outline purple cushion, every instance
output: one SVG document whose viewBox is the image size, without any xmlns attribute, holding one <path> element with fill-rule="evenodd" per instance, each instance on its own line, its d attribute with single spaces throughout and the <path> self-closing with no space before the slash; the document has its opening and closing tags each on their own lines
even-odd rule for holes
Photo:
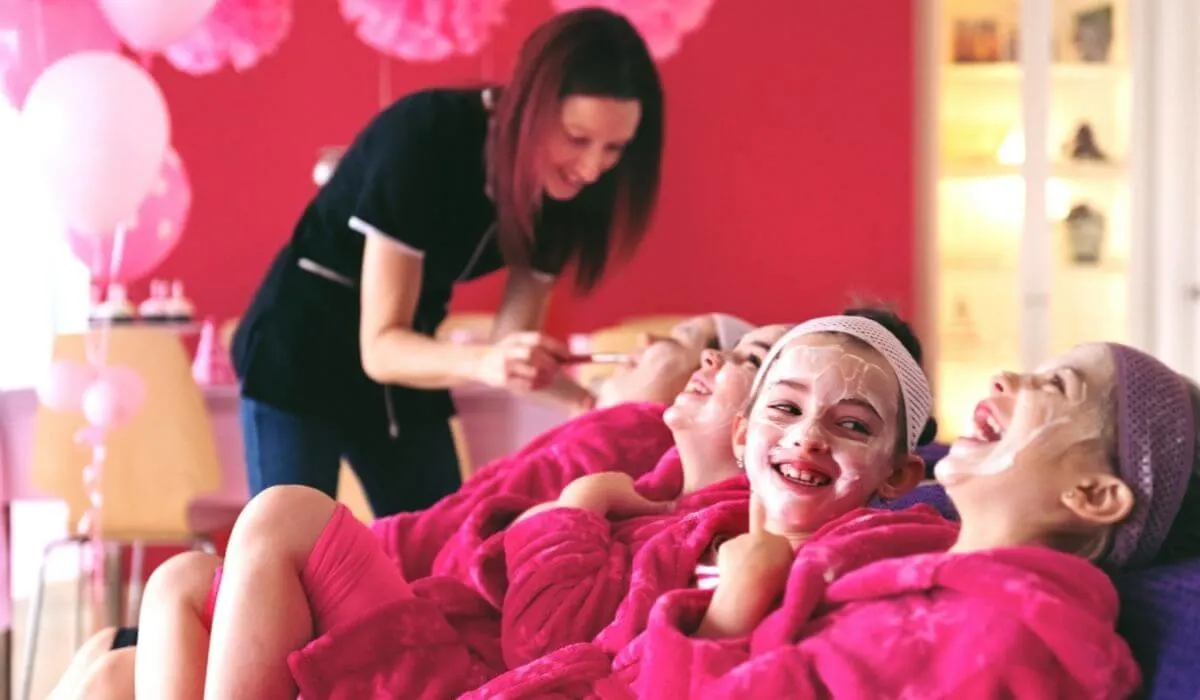
<svg viewBox="0 0 1200 700">
<path fill-rule="evenodd" d="M 1200 697 L 1200 610 L 1200 558 L 1180 564 L 1118 574 L 1114 580 L 1121 598 L 1121 613 L 1117 629 L 1128 641 L 1142 671 L 1148 698 L 1155 700 L 1193 700 Z M 885 503 L 877 501 L 871 505 L 892 509 L 902 509 L 921 503 L 931 505 L 949 519 L 957 519 L 957 513 L 942 487 L 936 484 L 923 484 L 902 498 Z"/>
<path fill-rule="evenodd" d="M 900 498 L 885 502 L 877 498 L 872 500 L 870 506 L 894 510 L 902 510 L 918 504 L 925 504 L 933 506 L 946 518 L 952 520 L 957 520 L 958 516 L 955 508 L 941 485 L 937 484 L 922 484 Z"/>
<path fill-rule="evenodd" d="M 1118 628 L 1129 643 L 1142 670 L 1148 698 L 1167 700 L 1183 699 L 1191 700 L 1200 696 L 1200 609 L 1200 558 L 1175 565 L 1119 574 L 1114 579 L 1121 596 L 1122 608 Z"/>
</svg>

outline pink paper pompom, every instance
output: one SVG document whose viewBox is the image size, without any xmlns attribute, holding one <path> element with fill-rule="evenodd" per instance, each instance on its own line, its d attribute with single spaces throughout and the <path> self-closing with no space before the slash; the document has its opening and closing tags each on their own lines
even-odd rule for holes
<svg viewBox="0 0 1200 700">
<path fill-rule="evenodd" d="M 340 0 L 341 13 L 346 20 L 353 25 L 360 40 L 382 53 L 402 60 L 414 62 L 437 62 L 454 55 L 475 55 L 490 40 L 492 31 L 504 18 L 504 9 L 509 0 Z"/>
<path fill-rule="evenodd" d="M 263 58 L 276 50 L 290 31 L 293 15 L 292 0 L 220 0 L 201 26 L 164 51 L 164 56 L 177 69 L 193 75 L 203 75 L 218 71 L 228 64 L 239 72 L 247 70 L 255 65 Z"/>
<path fill-rule="evenodd" d="M 714 0 L 552 0 L 554 10 L 564 12 L 590 6 L 599 6 L 624 15 L 643 37 L 655 59 L 663 60 L 675 54 L 680 47 L 683 37 L 699 28 L 703 24 Z"/>
</svg>

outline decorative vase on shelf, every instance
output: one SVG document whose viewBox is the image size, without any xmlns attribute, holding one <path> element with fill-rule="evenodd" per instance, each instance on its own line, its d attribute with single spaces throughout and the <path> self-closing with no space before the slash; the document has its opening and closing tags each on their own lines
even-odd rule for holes
<svg viewBox="0 0 1200 700">
<path fill-rule="evenodd" d="M 1089 63 L 1104 63 L 1108 61 L 1113 39 L 1113 5 L 1105 5 L 1077 13 L 1075 19 L 1074 46 L 1081 61 Z"/>
<path fill-rule="evenodd" d="M 946 355 L 946 359 L 953 361 L 964 361 L 977 359 L 980 348 L 981 341 L 971 316 L 970 309 L 966 300 L 960 296 L 954 299 L 953 315 L 947 327 L 944 345 Z"/>
<path fill-rule="evenodd" d="M 1106 221 L 1102 213 L 1088 204 L 1078 204 L 1072 208 L 1065 221 L 1072 262 L 1083 265 L 1094 265 L 1100 263 L 1105 235 Z"/>
<path fill-rule="evenodd" d="M 1071 160 L 1078 161 L 1096 161 L 1101 162 L 1109 160 L 1107 155 L 1100 149 L 1092 126 L 1088 122 L 1083 122 L 1079 126 L 1073 137 L 1067 144 L 1066 149 Z"/>
</svg>

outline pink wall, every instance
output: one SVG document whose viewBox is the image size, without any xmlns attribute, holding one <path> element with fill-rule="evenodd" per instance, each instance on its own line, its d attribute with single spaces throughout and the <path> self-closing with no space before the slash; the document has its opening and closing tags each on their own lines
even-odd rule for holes
<svg viewBox="0 0 1200 700">
<path fill-rule="evenodd" d="M 881 298 L 915 312 L 912 0 L 841 0 L 837 2 L 758 0 L 753 3 L 717 0 L 705 28 L 687 39 L 680 54 L 661 65 L 668 96 L 668 142 L 663 197 L 654 230 L 635 259 L 586 300 L 559 295 L 550 319 L 554 331 L 585 330 L 635 314 L 724 309 L 762 321 L 795 319 L 841 306 L 852 293 Z M 347 142 L 379 106 L 380 58 L 357 41 L 331 1 L 298 3 L 294 31 L 277 55 L 247 73 L 190 78 L 161 65 L 155 70 L 171 104 L 175 144 L 190 170 L 196 195 L 188 235 L 159 273 L 183 278 L 202 311 L 224 317 L 238 315 L 314 188 L 309 177 L 318 146 Z M 392 63 L 391 93 L 396 96 L 424 86 L 476 80 L 505 73 L 523 36 L 551 13 L 546 0 L 512 2 L 508 21 L 487 57 L 426 66 Z M 455 299 L 458 310 L 488 309 L 499 292 L 498 279 L 469 285 Z"/>
</svg>

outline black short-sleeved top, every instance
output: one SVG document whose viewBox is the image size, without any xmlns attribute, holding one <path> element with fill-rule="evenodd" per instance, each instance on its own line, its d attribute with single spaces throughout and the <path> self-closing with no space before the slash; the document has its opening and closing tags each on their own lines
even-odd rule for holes
<svg viewBox="0 0 1200 700">
<path fill-rule="evenodd" d="M 484 94 L 477 90 L 434 89 L 407 95 L 376 116 L 347 149 L 332 176 L 306 208 L 289 241 L 276 258 L 241 322 L 234 340 L 233 357 L 244 395 L 286 410 L 326 418 L 348 427 L 376 430 L 401 429 L 405 421 L 446 418 L 454 412 L 448 392 L 382 386 L 370 380 L 362 369 L 359 344 L 360 298 L 358 289 L 366 235 L 380 236 L 423 259 L 423 276 L 412 328 L 431 336 L 445 317 L 453 285 L 500 269 L 504 264 L 495 234 L 495 209 L 485 189 L 484 150 L 489 115 Z"/>
</svg>

